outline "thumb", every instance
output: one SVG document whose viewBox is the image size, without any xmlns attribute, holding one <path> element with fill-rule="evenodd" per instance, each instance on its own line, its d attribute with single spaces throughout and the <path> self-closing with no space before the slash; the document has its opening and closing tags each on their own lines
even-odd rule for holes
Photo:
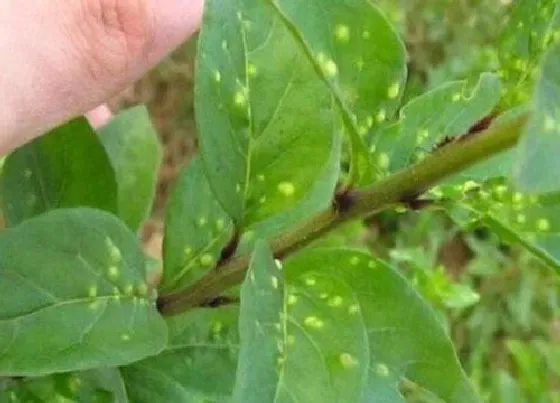
<svg viewBox="0 0 560 403">
<path fill-rule="evenodd" d="M 0 64 L 3 70 L 0 79 L 0 154 L 26 142 L 55 126 L 71 118 L 84 114 L 132 83 L 179 45 L 199 27 L 204 0 L 36 0 L 32 2 L 0 2 Z"/>
</svg>

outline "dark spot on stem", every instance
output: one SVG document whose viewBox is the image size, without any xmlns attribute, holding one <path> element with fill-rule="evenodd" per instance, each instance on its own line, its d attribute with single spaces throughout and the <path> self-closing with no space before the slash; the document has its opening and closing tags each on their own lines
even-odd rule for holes
<svg viewBox="0 0 560 403">
<path fill-rule="evenodd" d="M 483 131 L 488 129 L 493 121 L 495 119 L 496 115 L 495 113 L 491 113 L 491 114 L 486 116 L 473 125 L 466 134 L 465 136 L 475 134 Z"/>
<path fill-rule="evenodd" d="M 434 146 L 432 150 L 432 152 L 436 151 L 455 140 L 455 138 L 450 136 L 445 136 L 445 137 L 437 142 Z"/>
<path fill-rule="evenodd" d="M 273 258 L 279 260 L 283 260 L 290 252 L 290 250 L 284 250 L 280 251 L 274 251 L 273 256 Z"/>
<path fill-rule="evenodd" d="M 236 304 L 240 302 L 239 298 L 230 296 L 220 296 L 218 297 L 212 298 L 207 300 L 200 305 L 201 307 L 212 308 L 216 308 L 227 305 L 231 305 Z"/>
<path fill-rule="evenodd" d="M 408 209 L 416 211 L 421 210 L 432 205 L 433 205 L 434 201 L 430 199 L 425 199 L 421 198 L 421 193 L 412 193 L 410 194 L 404 194 L 399 198 L 399 202 L 405 205 Z"/>
<path fill-rule="evenodd" d="M 164 311 L 166 303 L 166 300 L 160 296 L 159 296 L 156 301 L 156 307 L 157 311 L 161 313 L 162 312 Z"/>
<path fill-rule="evenodd" d="M 232 238 L 228 243 L 222 250 L 218 263 L 218 267 L 223 264 L 232 258 L 237 250 L 239 244 L 240 238 L 240 231 L 236 230 Z"/>
<path fill-rule="evenodd" d="M 468 131 L 464 134 L 460 136 L 455 137 L 451 136 L 446 136 L 434 145 L 432 152 L 436 151 L 450 143 L 464 141 L 488 129 L 495 118 L 497 114 L 493 113 L 484 117 L 471 126 Z"/>
<path fill-rule="evenodd" d="M 349 212 L 355 203 L 357 195 L 356 191 L 352 189 L 340 189 L 335 193 L 332 205 L 333 205 L 333 208 L 337 213 L 342 214 Z"/>
<path fill-rule="evenodd" d="M 488 129 L 493 121 L 497 115 L 495 113 L 491 113 L 478 121 L 473 125 L 469 129 L 465 134 L 457 138 L 457 141 L 464 141 Z"/>
</svg>

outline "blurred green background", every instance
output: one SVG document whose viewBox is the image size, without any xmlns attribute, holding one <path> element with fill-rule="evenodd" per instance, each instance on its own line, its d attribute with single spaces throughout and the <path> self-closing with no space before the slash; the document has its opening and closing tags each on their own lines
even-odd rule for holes
<svg viewBox="0 0 560 403">
<path fill-rule="evenodd" d="M 431 301 L 448 327 L 464 366 L 485 400 L 493 403 L 560 402 L 560 277 L 540 264 L 521 248 L 502 244 L 494 235 L 482 228 L 465 234 L 442 213 L 434 210 L 400 214 L 388 211 L 365 223 L 352 223 L 320 242 L 333 245 L 367 246 L 376 254 L 398 265 L 425 297 Z M 496 70 L 498 61 L 496 44 L 500 29 L 512 0 L 376 0 L 402 35 L 409 53 L 409 81 L 405 97 L 410 98 L 445 81 L 456 79 L 476 79 L 480 72 Z M 179 169 L 189 160 L 197 146 L 192 106 L 192 62 L 196 48 L 195 37 L 140 82 L 114 99 L 112 105 L 117 108 L 140 102 L 147 103 L 165 148 L 165 160 L 161 170 L 157 196 L 152 219 L 146 226 L 143 234 L 147 251 L 157 257 L 161 252 L 162 214 L 168 192 Z M 434 398 L 410 385 L 403 385 L 409 402 L 435 402 Z"/>
</svg>

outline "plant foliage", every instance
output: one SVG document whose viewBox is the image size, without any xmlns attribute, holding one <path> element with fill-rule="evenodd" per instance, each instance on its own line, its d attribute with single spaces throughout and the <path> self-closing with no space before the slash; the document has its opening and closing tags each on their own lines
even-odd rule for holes
<svg viewBox="0 0 560 403">
<path fill-rule="evenodd" d="M 555 0 L 520 0 L 509 6 L 492 63 L 455 75 L 419 94 L 415 89 L 424 68 L 434 77 L 448 69 L 407 60 L 408 37 L 395 6 L 369 0 L 207 0 L 197 50 L 194 100 L 201 151 L 180 171 L 166 209 L 161 276 L 153 276 L 136 233 L 150 212 L 162 150 L 144 107 L 124 111 L 97 134 L 83 118 L 75 119 L 6 156 L 1 178 L 2 208 L 8 229 L 0 234 L 0 401 L 205 402 L 449 402 L 510 401 L 523 394 L 530 402 L 558 398 L 558 394 L 543 392 L 553 382 L 533 374 L 544 368 L 558 375 L 559 348 L 540 339 L 528 346 L 512 338 L 501 344 L 520 372 L 518 381 L 500 367 L 488 382 L 480 375 L 503 310 L 497 303 L 483 303 L 499 265 L 511 258 L 502 249 L 519 247 L 519 261 L 543 271 L 560 268 L 560 185 L 556 153 L 560 145 L 560 63 L 559 6 Z M 477 256 L 466 271 L 484 284 L 454 284 L 429 248 L 418 247 L 417 232 L 439 247 L 447 233 L 439 221 L 451 218 Z M 403 217 L 417 218 L 416 228 L 400 231 L 389 251 L 358 241 L 354 248 L 344 230 L 366 231 L 372 217 Z M 532 310 L 540 277 L 522 271 L 519 289 L 503 297 L 516 318 L 507 326 L 532 330 Z M 557 277 L 543 285 L 550 296 L 542 311 L 559 313 Z M 486 344 L 457 342 L 456 330 L 477 333 Z M 466 325 L 445 313 L 463 314 L 477 308 Z M 486 239 L 472 235 L 473 230 L 485 232 Z M 430 215 L 415 214 L 426 206 Z M 466 359 L 465 349 L 477 350 Z"/>
</svg>

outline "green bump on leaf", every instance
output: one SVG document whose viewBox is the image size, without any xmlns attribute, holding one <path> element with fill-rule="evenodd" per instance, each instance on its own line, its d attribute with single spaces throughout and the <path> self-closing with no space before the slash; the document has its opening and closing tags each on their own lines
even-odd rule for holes
<svg viewBox="0 0 560 403">
<path fill-rule="evenodd" d="M 538 69 L 539 60 L 545 51 L 552 45 L 560 43 L 560 7 L 555 0 L 516 0 L 513 4 L 509 17 L 501 33 L 499 41 L 499 52 L 501 68 L 500 74 L 508 90 L 504 102 L 511 105 L 517 105 L 530 98 L 531 90 L 535 80 L 535 73 Z"/>
<path fill-rule="evenodd" d="M 554 45 L 542 60 L 540 77 L 537 83 L 533 100 L 533 110 L 530 120 L 518 145 L 516 165 L 514 165 L 513 178 L 515 184 L 520 191 L 535 193 L 546 193 L 560 190 L 560 176 L 555 174 L 560 168 L 558 156 L 560 149 L 560 45 Z"/>
<path fill-rule="evenodd" d="M 444 187 L 441 188 L 447 199 L 456 203 L 447 203 L 446 207 L 452 218 L 463 227 L 469 228 L 475 225 L 483 224 L 496 232 L 503 241 L 517 243 L 529 250 L 546 264 L 560 272 L 560 197 L 558 193 L 541 196 L 525 195 L 514 191 L 512 186 L 507 184 L 504 179 L 495 179 L 482 185 L 479 190 L 468 194 L 453 194 Z"/>
<path fill-rule="evenodd" d="M 334 401 L 371 401 L 404 402 L 398 391 L 399 380 L 405 378 L 432 392 L 447 402 L 463 403 L 479 401 L 457 359 L 451 342 L 437 316 L 431 308 L 413 289 L 403 277 L 383 262 L 374 260 L 366 253 L 342 249 L 317 249 L 301 253 L 285 262 L 284 270 L 288 284 L 295 286 L 304 302 L 294 304 L 302 310 L 288 313 L 293 317 L 298 317 L 298 312 L 304 312 L 306 303 L 315 309 L 314 317 L 307 316 L 307 323 L 312 329 L 319 317 L 325 323 L 324 332 L 329 333 L 333 339 L 346 340 L 348 347 L 351 340 L 362 339 L 361 329 L 366 332 L 367 339 L 361 350 L 367 354 L 368 365 L 364 363 L 364 357 L 358 354 L 345 351 L 357 359 L 352 361 L 344 352 L 337 357 L 341 367 L 348 369 L 355 361 L 369 368 L 365 384 L 362 384 L 362 400 L 341 398 Z M 346 320 L 352 319 L 361 325 L 346 333 L 346 337 L 337 333 L 342 326 L 338 320 L 333 328 L 330 315 L 344 313 Z M 300 365 L 305 365 L 307 357 L 301 357 Z M 321 300 L 327 301 L 327 309 L 320 305 Z M 390 312 L 379 307 L 391 307 Z M 309 279 L 314 279 L 312 287 Z M 323 401 L 318 399 L 303 401 Z M 296 332 L 296 346 L 298 341 Z"/>
<path fill-rule="evenodd" d="M 145 284 L 145 261 L 135 236 L 116 218 L 106 213 L 88 209 L 54 210 L 3 233 L 0 239 L 0 352 L 0 373 L 4 376 L 30 376 L 127 364 L 160 352 L 164 348 L 167 338 L 167 330 L 164 322 L 157 312 L 154 299 L 135 293 L 127 292 L 129 283 Z M 118 265 L 114 261 L 114 251 L 118 247 L 122 259 Z M 107 239 L 111 240 L 112 249 L 108 247 Z"/>
<path fill-rule="evenodd" d="M 56 374 L 50 376 L 35 378 L 24 378 L 10 381 L 6 388 L 0 391 L 0 402 L 58 402 L 83 401 L 125 403 L 129 402 L 124 383 L 118 369 L 114 368 L 104 368 L 80 372 Z"/>
<path fill-rule="evenodd" d="M 169 343 L 166 351 L 161 354 L 121 368 L 121 372 L 129 392 L 130 401 L 136 403 L 149 403 L 156 402 L 166 403 L 207 401 L 212 402 L 227 402 L 232 392 L 237 362 L 239 339 L 237 327 L 238 307 L 223 307 L 218 309 L 199 309 L 166 319 L 169 329 Z"/>
<path fill-rule="evenodd" d="M 173 291 L 191 283 L 202 275 L 214 263 L 218 261 L 221 251 L 230 240 L 233 235 L 233 227 L 232 222 L 216 199 L 211 190 L 204 172 L 202 162 L 196 157 L 180 173 L 169 200 L 166 212 L 163 248 L 163 259 L 164 267 L 161 288 L 166 291 Z"/>
<path fill-rule="evenodd" d="M 162 156 L 162 149 L 157 135 L 151 123 L 147 109 L 143 106 L 137 106 L 119 114 L 107 125 L 99 130 L 99 137 L 108 154 L 115 171 L 118 185 L 118 216 L 133 230 L 137 230 L 150 213 L 154 196 L 158 172 Z"/>
<path fill-rule="evenodd" d="M 329 207 L 331 203 L 331 199 L 340 176 L 340 166 L 342 133 L 337 133 L 328 160 L 323 167 L 323 170 L 304 198 L 296 205 L 291 209 L 279 213 L 265 220 L 256 223 L 248 228 L 248 230 L 242 238 L 239 247 L 239 253 L 249 253 L 253 250 L 254 242 L 259 239 L 271 240 L 280 235 L 285 231 L 293 228 L 308 218 L 323 211 Z"/>
<path fill-rule="evenodd" d="M 349 308 L 357 303 L 351 289 L 335 276 L 326 276 L 319 272 L 313 279 L 307 278 L 296 279 L 287 286 L 283 278 L 283 271 L 273 259 L 269 248 L 260 241 L 256 246 L 248 274 L 241 291 L 240 333 L 241 341 L 237 377 L 232 402 L 321 402 L 325 401 L 348 402 L 360 401 L 367 381 L 368 359 L 366 341 L 366 330 L 360 315 L 349 315 Z M 319 297 L 319 291 L 325 294 L 324 298 Z"/>
<path fill-rule="evenodd" d="M 467 90 L 467 81 L 457 81 L 444 84 L 414 99 L 404 106 L 401 112 L 399 121 L 384 128 L 375 135 L 373 158 L 381 169 L 388 173 L 394 172 L 414 162 L 420 158 L 420 153 L 425 154 L 430 151 L 440 140 L 446 137 L 454 137 L 465 134 L 473 124 L 491 113 L 500 100 L 501 83 L 496 75 L 486 73 L 482 75 L 473 90 Z"/>
<path fill-rule="evenodd" d="M 90 207 L 117 213 L 117 184 L 114 170 L 104 148 L 96 134 L 84 118 L 78 118 L 42 136 L 18 149 L 8 156 L 3 167 L 1 182 L 2 208 L 8 226 L 14 226 L 25 220 L 54 209 L 78 207 Z"/>
<path fill-rule="evenodd" d="M 206 3 L 204 22 L 200 36 L 195 87 L 195 106 L 200 137 L 202 158 L 210 185 L 218 200 L 239 227 L 246 227 L 292 208 L 305 198 L 329 159 L 339 118 L 331 93 L 281 19 L 272 5 L 265 1 L 239 0 L 229 1 L 211 0 Z"/>
</svg>

